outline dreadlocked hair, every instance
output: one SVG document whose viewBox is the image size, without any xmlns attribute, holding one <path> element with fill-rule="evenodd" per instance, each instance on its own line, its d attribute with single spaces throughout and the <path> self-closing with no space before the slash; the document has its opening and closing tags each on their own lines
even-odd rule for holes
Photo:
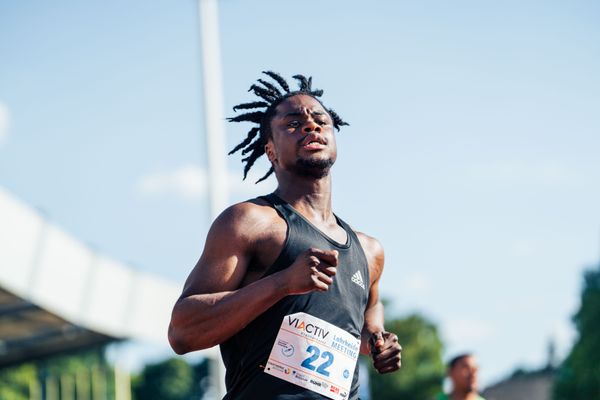
<svg viewBox="0 0 600 400">
<path fill-rule="evenodd" d="M 249 171 L 259 157 L 265 154 L 264 146 L 271 134 L 270 127 L 270 122 L 275 113 L 276 107 L 283 101 L 288 98 L 299 94 L 303 94 L 311 96 L 321 103 L 318 97 L 322 96 L 324 90 L 312 89 L 312 77 L 306 77 L 302 75 L 296 75 L 292 77 L 298 81 L 299 90 L 291 91 L 289 86 L 285 79 L 277 73 L 270 71 L 262 71 L 265 75 L 272 79 L 274 83 L 259 78 L 256 84 L 252 84 L 248 89 L 262 100 L 239 104 L 233 107 L 233 111 L 244 110 L 250 110 L 234 117 L 226 118 L 231 122 L 250 122 L 256 125 L 248 131 L 246 138 L 228 153 L 230 155 L 242 150 L 241 155 L 250 154 L 243 158 L 244 168 L 243 180 L 245 180 Z M 341 126 L 348 125 L 334 110 L 323 106 L 332 118 L 333 126 L 339 131 Z M 272 165 L 267 173 L 254 183 L 258 183 L 269 177 L 275 171 Z"/>
</svg>

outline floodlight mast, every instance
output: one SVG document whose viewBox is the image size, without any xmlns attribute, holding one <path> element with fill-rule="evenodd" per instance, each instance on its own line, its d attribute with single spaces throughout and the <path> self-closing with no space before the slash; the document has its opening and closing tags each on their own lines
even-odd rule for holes
<svg viewBox="0 0 600 400">
<path fill-rule="evenodd" d="M 204 113 L 203 114 L 206 137 L 208 168 L 207 167 L 209 204 L 211 218 L 216 218 L 227 205 L 227 177 L 224 121 L 225 117 L 223 107 L 224 102 L 222 90 L 222 79 L 217 0 L 199 0 L 200 28 L 202 55 L 202 80 Z"/>
<path fill-rule="evenodd" d="M 228 185 L 227 178 L 225 139 L 222 81 L 217 0 L 199 0 L 199 11 L 202 75 L 202 87 L 204 111 L 203 115 L 206 135 L 207 173 L 208 181 L 208 196 L 211 220 L 214 220 L 226 206 Z M 215 397 L 219 399 L 223 398 L 226 392 L 225 383 L 225 367 L 217 352 L 213 352 L 210 361 L 210 378 Z"/>
</svg>

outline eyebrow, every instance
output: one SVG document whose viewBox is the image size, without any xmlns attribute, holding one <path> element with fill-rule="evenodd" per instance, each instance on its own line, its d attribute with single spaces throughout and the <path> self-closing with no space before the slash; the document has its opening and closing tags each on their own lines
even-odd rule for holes
<svg viewBox="0 0 600 400">
<path fill-rule="evenodd" d="M 294 111 L 292 111 L 288 113 L 287 113 L 283 116 L 284 118 L 291 117 L 302 116 L 305 114 L 304 113 L 298 110 Z M 322 111 L 316 110 L 310 110 L 309 113 L 315 115 L 324 115 L 326 114 Z"/>
</svg>

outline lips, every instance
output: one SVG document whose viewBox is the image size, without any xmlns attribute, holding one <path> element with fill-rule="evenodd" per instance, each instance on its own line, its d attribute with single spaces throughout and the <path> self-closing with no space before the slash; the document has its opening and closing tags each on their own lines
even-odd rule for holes
<svg viewBox="0 0 600 400">
<path fill-rule="evenodd" d="M 319 135 L 315 134 L 308 134 L 301 142 L 300 144 L 302 147 L 311 149 L 312 148 L 321 148 L 321 147 L 326 145 L 327 143 L 325 139 Z"/>
</svg>

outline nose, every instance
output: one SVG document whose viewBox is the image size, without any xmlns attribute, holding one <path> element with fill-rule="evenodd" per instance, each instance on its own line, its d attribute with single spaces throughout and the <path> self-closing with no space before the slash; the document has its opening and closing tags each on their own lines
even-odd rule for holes
<svg viewBox="0 0 600 400">
<path fill-rule="evenodd" d="M 303 131 L 306 133 L 316 132 L 320 133 L 321 131 L 321 126 L 311 119 L 308 119 L 303 128 Z"/>
</svg>

